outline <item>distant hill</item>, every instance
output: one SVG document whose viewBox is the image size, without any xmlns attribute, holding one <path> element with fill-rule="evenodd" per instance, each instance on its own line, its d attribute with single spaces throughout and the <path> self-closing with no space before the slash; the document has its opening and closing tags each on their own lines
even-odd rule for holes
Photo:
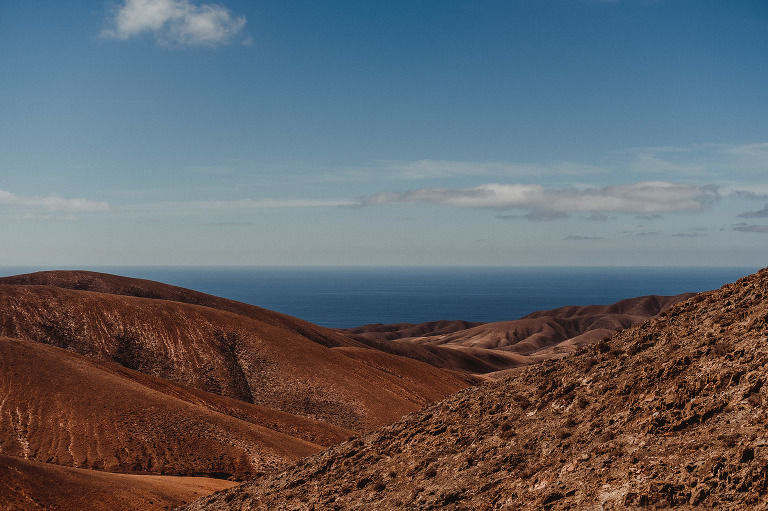
<svg viewBox="0 0 768 511">
<path fill-rule="evenodd" d="M 267 473 L 246 484 L 206 497 L 184 508 L 188 511 L 244 509 L 264 510 L 355 509 L 514 509 L 527 510 L 679 508 L 686 509 L 768 510 L 768 375 L 768 268 L 715 291 L 699 294 L 662 312 L 659 316 L 563 357 L 525 368 L 512 376 L 485 385 L 469 388 L 385 427 L 302 460 L 284 470 Z M 575 317 L 581 314 L 567 312 L 559 317 Z"/>
<path fill-rule="evenodd" d="M 500 378 L 512 369 L 569 353 L 579 348 L 609 337 L 616 331 L 638 324 L 663 311 L 674 304 L 692 297 L 694 292 L 673 296 L 646 296 L 627 299 L 608 305 L 569 306 L 545 311 L 537 311 L 517 320 L 488 323 L 473 323 L 458 321 L 442 321 L 417 324 L 367 325 L 341 331 L 364 343 L 394 352 L 392 340 L 397 343 L 401 354 L 426 361 L 438 367 L 463 370 Z"/>
</svg>

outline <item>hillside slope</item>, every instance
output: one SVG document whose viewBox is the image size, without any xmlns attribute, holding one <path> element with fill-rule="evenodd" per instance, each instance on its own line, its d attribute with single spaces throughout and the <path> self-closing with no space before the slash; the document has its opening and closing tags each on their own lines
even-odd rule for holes
<svg viewBox="0 0 768 511">
<path fill-rule="evenodd" d="M 286 327 L 281 321 L 266 321 L 216 308 L 163 299 L 139 297 L 42 285 L 20 285 L 0 284 L 0 335 L 43 343 L 67 349 L 98 360 L 114 362 L 131 369 L 203 390 L 354 430 L 362 430 L 386 424 L 407 413 L 467 386 L 471 379 L 437 369 L 425 363 L 384 353 L 377 354 L 378 359 L 387 359 L 387 371 L 356 357 L 351 357 L 305 336 L 298 329 Z M 314 326 L 317 336 L 324 330 Z M 241 304 L 248 311 L 256 308 Z M 350 340 L 347 347 L 356 347 Z"/>
<path fill-rule="evenodd" d="M 768 385 L 768 269 L 674 306 L 659 316 L 564 358 L 528 367 L 515 376 L 462 391 L 386 427 L 303 460 L 285 470 L 260 476 L 250 483 L 204 498 L 184 508 L 188 511 L 243 509 L 477 509 L 614 509 L 664 507 L 741 510 L 768 509 Z"/>
<path fill-rule="evenodd" d="M 140 511 L 152 509 L 169 509 L 214 491 L 230 487 L 235 483 L 218 479 L 205 478 L 115 474 L 97 471 L 62 467 L 49 464 L 18 459 L 0 454 L 0 511 L 51 511 L 82 511 L 87 509 L 93 511 Z"/>
<path fill-rule="evenodd" d="M 330 446 L 350 437 L 352 432 L 312 420 L 275 411 L 179 385 L 109 363 L 97 361 L 60 348 L 18 339 L 0 338 L 0 372 L 2 376 L 0 408 L 0 454 L 66 466 L 127 473 L 147 473 L 175 475 L 204 475 L 242 479 L 258 471 L 279 467 L 320 450 L 322 445 Z"/>
<path fill-rule="evenodd" d="M 360 346 L 347 337 L 331 329 L 324 328 L 296 318 L 251 305 L 184 288 L 150 280 L 127 277 L 97 272 L 77 270 L 57 270 L 55 271 L 43 271 L 0 278 L 0 284 L 29 285 L 45 285 L 74 290 L 89 291 L 135 297 L 167 300 L 207 307 L 237 314 L 274 326 L 287 329 L 327 347 L 344 346 Z"/>
</svg>

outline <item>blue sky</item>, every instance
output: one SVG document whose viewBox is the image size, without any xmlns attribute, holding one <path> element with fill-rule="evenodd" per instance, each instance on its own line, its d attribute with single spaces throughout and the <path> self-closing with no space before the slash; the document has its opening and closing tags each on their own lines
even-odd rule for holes
<svg viewBox="0 0 768 511">
<path fill-rule="evenodd" d="M 767 265 L 768 232 L 768 2 L 707 0 L 305 1 L 88 0 L 77 2 L 8 1 L 0 4 L 0 232 L 0 265 L 348 265 Z"/>
</svg>

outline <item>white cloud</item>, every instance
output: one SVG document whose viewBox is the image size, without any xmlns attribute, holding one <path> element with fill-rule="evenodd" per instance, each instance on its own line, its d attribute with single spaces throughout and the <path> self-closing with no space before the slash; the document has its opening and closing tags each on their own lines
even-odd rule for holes
<svg viewBox="0 0 768 511">
<path fill-rule="evenodd" d="M 123 40 L 146 33 L 153 34 L 161 44 L 182 45 L 205 45 L 212 46 L 229 43 L 244 28 L 246 21 L 245 16 L 236 16 L 228 9 L 218 4 L 207 4 L 195 5 L 187 0 L 125 0 L 124 4 L 119 7 L 108 22 L 108 28 L 103 29 L 102 36 Z"/>
<path fill-rule="evenodd" d="M 8 191 L 0 190 L 0 205 L 20 209 L 40 209 L 48 211 L 67 212 L 94 212 L 109 211 L 111 208 L 108 203 L 101 201 L 93 201 L 79 198 L 69 199 L 56 195 L 50 195 L 42 197 L 30 197 L 18 196 Z"/>
<path fill-rule="evenodd" d="M 694 211 L 704 210 L 720 197 L 713 187 L 686 184 L 679 184 L 662 181 L 650 181 L 625 185 L 615 185 L 603 187 L 554 189 L 535 184 L 486 184 L 471 188 L 462 189 L 428 188 L 402 192 L 387 192 L 379 193 L 361 201 L 361 205 L 408 203 L 432 203 L 464 208 L 513 209 L 517 208 L 558 212 L 614 212 L 652 214 L 667 212 Z"/>
</svg>

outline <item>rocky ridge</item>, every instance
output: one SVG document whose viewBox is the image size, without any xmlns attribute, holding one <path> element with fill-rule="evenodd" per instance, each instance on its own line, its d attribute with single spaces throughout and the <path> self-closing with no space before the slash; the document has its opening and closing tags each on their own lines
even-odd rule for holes
<svg viewBox="0 0 768 511">
<path fill-rule="evenodd" d="M 207 497 L 185 507 L 186 511 L 350 509 L 558 509 L 630 509 L 675 507 L 681 509 L 768 509 L 768 367 L 768 269 L 671 307 L 659 316 L 564 358 L 525 368 L 512 377 L 462 391 L 383 428 L 304 459 L 284 470 L 265 474 L 248 483 Z"/>
</svg>

